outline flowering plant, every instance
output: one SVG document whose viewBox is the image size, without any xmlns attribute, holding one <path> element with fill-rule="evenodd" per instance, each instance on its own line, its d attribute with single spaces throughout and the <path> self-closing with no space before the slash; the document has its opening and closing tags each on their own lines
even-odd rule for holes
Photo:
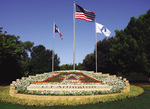
<svg viewBox="0 0 150 109">
<path fill-rule="evenodd" d="M 47 73 L 36 76 L 26 78 L 15 83 L 15 87 L 17 91 L 21 93 L 36 94 L 53 95 L 93 95 L 100 94 L 115 93 L 120 92 L 125 86 L 125 85 L 124 81 L 114 77 L 108 76 L 101 74 L 93 73 L 86 71 L 72 71 L 68 70 L 70 71 L 59 71 Z M 112 88 L 111 89 L 110 91 L 85 91 L 87 90 L 81 91 L 60 91 L 46 91 L 48 90 L 42 91 L 37 91 L 39 90 L 31 91 L 27 90 L 27 87 L 31 85 L 32 84 L 38 85 L 45 84 L 62 85 L 88 85 L 86 84 L 94 85 L 98 85 L 102 84 L 104 85 L 108 85 Z"/>
</svg>

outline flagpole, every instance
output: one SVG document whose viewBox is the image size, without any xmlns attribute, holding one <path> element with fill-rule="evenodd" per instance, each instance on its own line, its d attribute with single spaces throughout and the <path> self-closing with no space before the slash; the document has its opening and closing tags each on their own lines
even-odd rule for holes
<svg viewBox="0 0 150 109">
<path fill-rule="evenodd" d="M 73 19 L 73 31 L 74 33 L 73 32 L 74 37 L 73 46 L 73 70 L 75 70 L 75 0 L 74 2 L 74 6 Z"/>
<path fill-rule="evenodd" d="M 55 29 L 55 22 L 54 20 L 53 27 L 53 44 L 52 57 L 52 73 L 54 70 L 54 41 Z"/>
<path fill-rule="evenodd" d="M 96 26 L 96 20 L 95 22 L 95 57 L 96 69 L 96 74 L 97 72 L 97 39 Z"/>
</svg>

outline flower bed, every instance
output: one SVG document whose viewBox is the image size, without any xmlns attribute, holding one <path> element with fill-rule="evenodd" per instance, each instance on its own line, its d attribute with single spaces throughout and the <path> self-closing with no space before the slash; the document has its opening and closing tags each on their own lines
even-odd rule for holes
<svg viewBox="0 0 150 109">
<path fill-rule="evenodd" d="M 114 77 L 103 75 L 104 74 L 91 73 L 87 71 L 62 71 L 64 72 L 59 71 L 54 73 L 54 72 L 43 74 L 36 76 L 26 78 L 15 83 L 15 85 L 14 85 L 16 90 L 21 93 L 46 95 L 82 95 L 94 95 L 101 94 L 116 93 L 121 92 L 121 91 L 125 86 L 125 85 L 124 81 Z M 110 91 L 85 91 L 87 90 L 81 91 L 46 91 L 41 91 L 35 90 L 37 91 L 31 91 L 27 90 L 27 87 L 32 84 L 40 85 L 43 84 L 47 84 L 64 85 L 84 85 L 88 84 L 93 85 L 91 84 L 98 85 L 102 84 L 104 85 L 108 85 L 112 88 L 111 89 Z"/>
<path fill-rule="evenodd" d="M 41 108 L 45 106 L 61 106 L 60 108 L 62 108 L 62 106 L 74 106 L 83 105 L 92 104 L 107 102 L 117 101 L 125 99 L 127 99 L 141 95 L 144 91 L 142 88 L 135 86 L 130 85 L 131 89 L 130 92 L 124 93 L 112 94 L 104 95 L 86 96 L 69 96 L 71 97 L 65 96 L 46 96 L 29 95 L 23 94 L 18 94 L 11 96 L 9 96 L 9 91 L 11 86 L 4 87 L 3 89 L 0 89 L 0 101 L 7 103 L 17 104 L 17 108 L 19 103 L 19 105 L 32 106 L 41 106 Z M 149 100 L 145 97 L 145 101 Z M 145 91 L 149 92 L 149 90 L 145 90 Z M 146 95 L 144 96 L 149 96 L 150 95 Z M 95 105 L 92 105 L 91 109 L 92 107 Z M 25 108 L 29 108 L 31 107 L 27 107 Z M 48 108 L 52 108 L 54 107 L 50 107 Z M 28 98 L 26 97 L 27 95 L 28 97 Z M 141 99 L 141 98 L 142 97 L 138 98 Z M 139 102 L 141 101 L 139 100 L 138 100 Z M 124 100 L 127 101 L 129 100 Z M 109 104 L 111 103 L 106 103 Z M 3 104 L 6 105 L 8 104 Z M 149 86 L 148 88 L 150 88 Z M 23 95 L 25 96 L 22 96 Z"/>
</svg>

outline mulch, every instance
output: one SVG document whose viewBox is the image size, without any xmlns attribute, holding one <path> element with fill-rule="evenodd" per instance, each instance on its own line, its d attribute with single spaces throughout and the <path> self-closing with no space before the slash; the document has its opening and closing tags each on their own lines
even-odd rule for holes
<svg viewBox="0 0 150 109">
<path fill-rule="evenodd" d="M 0 90 L 1 89 L 6 86 L 0 86 Z"/>
<path fill-rule="evenodd" d="M 11 84 L 8 83 L 5 83 L 1 84 L 0 82 L 0 89 L 1 89 Z"/>
<path fill-rule="evenodd" d="M 140 86 L 138 87 L 150 86 L 150 83 L 131 83 L 131 85 Z"/>
</svg>

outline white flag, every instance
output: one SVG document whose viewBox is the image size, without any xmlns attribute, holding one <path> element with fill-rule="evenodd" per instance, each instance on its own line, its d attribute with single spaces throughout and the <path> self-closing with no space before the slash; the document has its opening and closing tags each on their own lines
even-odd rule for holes
<svg viewBox="0 0 150 109">
<path fill-rule="evenodd" d="M 103 33 L 104 35 L 109 37 L 111 33 L 106 27 L 98 23 L 96 23 L 96 33 Z"/>
</svg>

